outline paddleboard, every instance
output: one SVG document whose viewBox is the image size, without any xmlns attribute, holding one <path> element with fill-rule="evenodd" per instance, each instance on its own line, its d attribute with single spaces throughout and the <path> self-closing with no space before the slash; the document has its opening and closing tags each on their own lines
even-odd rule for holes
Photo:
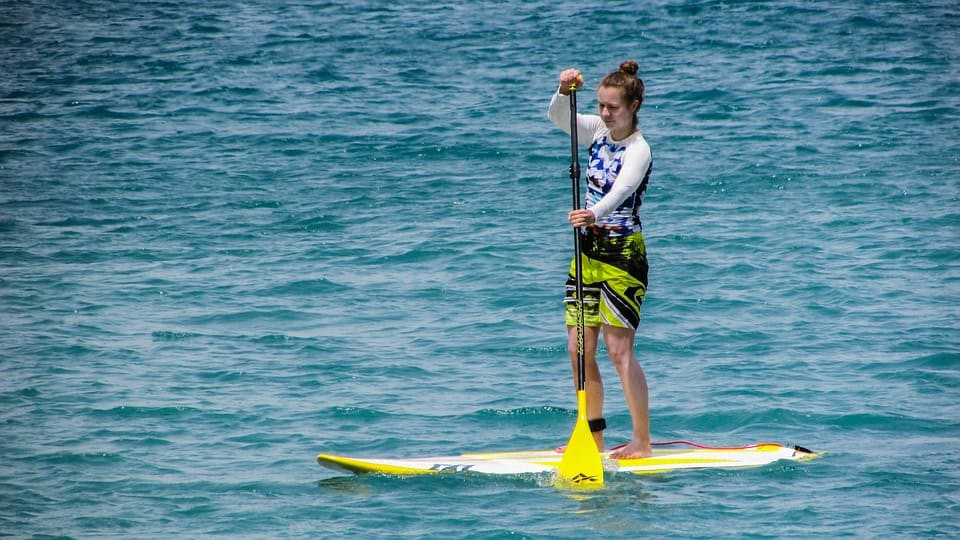
<svg viewBox="0 0 960 540">
<path fill-rule="evenodd" d="M 472 473 L 502 475 L 515 475 L 533 473 L 553 473 L 560 463 L 563 454 L 556 450 L 472 453 L 450 456 L 400 458 L 377 458 L 355 457 L 320 453 L 317 457 L 318 463 L 327 468 L 356 474 L 377 473 L 391 475 L 411 475 L 449 473 Z M 652 457 L 639 459 L 612 459 L 609 452 L 603 453 L 604 469 L 610 472 L 626 472 L 638 474 L 666 472 L 681 469 L 730 468 L 763 466 L 781 460 L 799 461 L 814 458 L 818 454 L 799 446 L 790 447 L 774 443 L 764 443 L 735 447 L 709 447 L 686 441 L 673 441 L 664 443 L 655 443 Z"/>
</svg>

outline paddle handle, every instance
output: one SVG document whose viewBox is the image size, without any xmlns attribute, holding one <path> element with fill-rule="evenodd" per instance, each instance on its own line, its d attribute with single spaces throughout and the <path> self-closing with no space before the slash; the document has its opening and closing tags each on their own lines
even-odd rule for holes
<svg viewBox="0 0 960 540">
<path fill-rule="evenodd" d="M 574 245 L 577 321 L 577 364 L 578 368 L 577 390 L 582 392 L 585 388 L 585 355 L 584 336 L 585 332 L 583 296 L 582 263 L 581 257 L 582 251 L 579 227 L 574 227 Z M 578 210 L 581 206 L 579 181 L 581 172 L 578 156 L 577 116 L 576 91 L 575 85 L 571 85 L 569 96 L 570 102 L 571 163 L 570 168 L 570 176 L 572 185 L 573 209 Z"/>
</svg>

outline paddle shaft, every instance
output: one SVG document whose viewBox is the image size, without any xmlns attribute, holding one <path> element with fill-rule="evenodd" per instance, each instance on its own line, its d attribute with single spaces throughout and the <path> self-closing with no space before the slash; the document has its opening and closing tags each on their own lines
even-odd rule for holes
<svg viewBox="0 0 960 540">
<path fill-rule="evenodd" d="M 587 398 L 585 388 L 585 322 L 584 318 L 581 235 L 578 227 L 574 227 L 574 244 L 575 258 L 574 269 L 576 289 L 577 329 L 577 395 L 578 409 L 577 420 L 557 470 L 559 485 L 580 488 L 602 488 L 604 481 L 603 461 L 589 426 L 587 415 Z M 574 210 L 580 210 L 580 169 L 578 157 L 576 87 L 572 84 L 569 95 L 570 99 L 571 155 L 570 175 L 572 186 Z"/>
<path fill-rule="evenodd" d="M 579 228 L 575 226 L 574 230 L 575 272 L 577 315 L 577 366 L 578 371 L 577 384 L 577 391 L 585 391 L 585 355 L 584 336 L 585 332 L 583 296 L 582 264 L 581 257 L 582 250 L 581 245 L 581 238 Z M 570 175 L 572 185 L 573 203 L 573 210 L 580 210 L 580 167 L 578 157 L 577 115 L 576 88 L 571 88 L 569 95 L 570 99 L 571 156 Z"/>
</svg>

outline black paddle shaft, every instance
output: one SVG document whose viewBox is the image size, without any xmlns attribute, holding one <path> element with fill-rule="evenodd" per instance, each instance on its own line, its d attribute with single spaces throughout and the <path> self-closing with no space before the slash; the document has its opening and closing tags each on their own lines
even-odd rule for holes
<svg viewBox="0 0 960 540">
<path fill-rule="evenodd" d="M 578 371 L 577 390 L 582 392 L 585 388 L 585 355 L 584 336 L 585 332 L 583 294 L 581 250 L 581 240 L 579 228 L 574 227 L 575 272 L 577 315 L 577 366 Z M 570 168 L 570 176 L 572 184 L 573 202 L 573 210 L 580 210 L 580 166 L 578 156 L 576 89 L 571 89 L 569 94 L 570 100 L 571 163 Z"/>
</svg>

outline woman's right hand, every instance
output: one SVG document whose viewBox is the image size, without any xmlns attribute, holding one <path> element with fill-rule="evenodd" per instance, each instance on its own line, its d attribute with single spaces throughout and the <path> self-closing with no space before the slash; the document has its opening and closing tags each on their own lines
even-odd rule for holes
<svg viewBox="0 0 960 540">
<path fill-rule="evenodd" d="M 583 84 L 584 80 L 579 70 L 572 68 L 560 72 L 559 79 L 560 85 L 559 92 L 563 95 L 569 95 L 571 89 L 579 89 Z"/>
</svg>

